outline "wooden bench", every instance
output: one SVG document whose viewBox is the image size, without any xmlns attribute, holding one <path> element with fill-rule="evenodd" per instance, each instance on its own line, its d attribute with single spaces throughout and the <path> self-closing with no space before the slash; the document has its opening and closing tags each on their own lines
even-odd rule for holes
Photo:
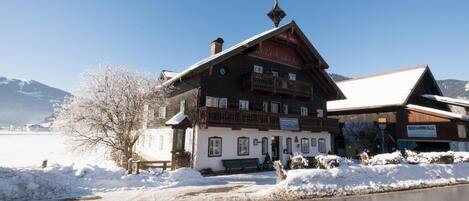
<svg viewBox="0 0 469 201">
<path fill-rule="evenodd" d="M 260 166 L 259 159 L 257 158 L 247 158 L 245 159 L 232 159 L 222 160 L 223 165 L 225 168 L 225 172 L 227 173 L 231 172 L 231 169 L 234 168 L 240 168 L 242 172 L 246 168 L 255 168 L 258 170 L 260 170 Z"/>
</svg>

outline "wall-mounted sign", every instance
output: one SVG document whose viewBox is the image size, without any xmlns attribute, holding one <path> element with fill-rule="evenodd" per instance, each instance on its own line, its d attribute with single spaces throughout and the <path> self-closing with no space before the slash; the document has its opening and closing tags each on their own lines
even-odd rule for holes
<svg viewBox="0 0 469 201">
<path fill-rule="evenodd" d="M 437 134 L 436 125 L 407 125 L 407 133 L 408 137 L 430 138 L 436 138 L 437 136 Z"/>
<path fill-rule="evenodd" d="M 280 129 L 283 130 L 299 130 L 299 122 L 297 118 L 292 118 L 280 117 Z"/>
</svg>

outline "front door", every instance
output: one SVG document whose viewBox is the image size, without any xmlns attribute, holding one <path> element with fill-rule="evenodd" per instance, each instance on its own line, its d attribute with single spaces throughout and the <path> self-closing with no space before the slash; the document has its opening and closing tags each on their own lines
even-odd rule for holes
<svg viewBox="0 0 469 201">
<path fill-rule="evenodd" d="M 271 142 L 272 150 L 272 161 L 276 161 L 280 159 L 279 150 L 279 144 L 280 146 L 279 140 L 279 136 L 272 136 L 272 141 L 271 139 L 272 143 Z"/>
</svg>

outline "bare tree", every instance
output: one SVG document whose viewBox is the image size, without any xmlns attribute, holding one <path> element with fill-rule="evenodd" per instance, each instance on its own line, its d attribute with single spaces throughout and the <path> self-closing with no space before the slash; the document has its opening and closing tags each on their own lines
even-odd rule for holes
<svg viewBox="0 0 469 201">
<path fill-rule="evenodd" d="M 115 161 L 119 163 L 125 161 L 133 156 L 133 147 L 136 142 L 143 131 L 145 120 L 146 105 L 158 106 L 165 104 L 168 93 L 172 90 L 170 86 L 162 87 L 156 77 L 136 72 L 123 67 L 118 67 L 106 66 L 83 73 L 81 82 L 77 90 L 62 104 L 56 108 L 56 116 L 54 120 L 54 128 L 60 131 L 64 134 L 70 137 L 77 147 L 87 149 L 92 148 L 96 148 L 103 145 Z"/>
<path fill-rule="evenodd" d="M 375 149 L 374 142 L 379 131 L 377 127 L 373 122 L 357 121 L 350 121 L 346 122 L 342 130 L 344 137 L 346 143 L 355 146 L 359 151 L 363 151 L 368 150 L 373 152 Z"/>
</svg>

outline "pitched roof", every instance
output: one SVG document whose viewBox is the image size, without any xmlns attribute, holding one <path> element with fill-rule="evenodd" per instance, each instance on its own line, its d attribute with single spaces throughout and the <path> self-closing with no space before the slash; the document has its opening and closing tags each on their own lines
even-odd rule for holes
<svg viewBox="0 0 469 201">
<path fill-rule="evenodd" d="M 467 115 L 460 114 L 446 111 L 433 108 L 416 105 L 410 104 L 406 105 L 406 107 L 407 109 L 412 110 L 423 112 L 425 112 L 442 116 L 447 117 L 454 119 L 457 119 L 465 121 L 469 121 L 469 116 Z"/>
<path fill-rule="evenodd" d="M 435 95 L 429 94 L 425 94 L 420 96 L 427 99 L 436 101 L 446 103 L 452 105 L 454 105 L 462 107 L 469 107 L 469 101 L 465 100 L 458 99 L 447 97 Z"/>
<path fill-rule="evenodd" d="M 179 125 L 180 124 L 186 119 L 188 119 L 188 117 L 184 112 L 180 112 L 178 113 L 167 121 L 164 123 L 167 125 L 171 125 L 171 126 L 175 125 Z"/>
<path fill-rule="evenodd" d="M 428 69 L 428 65 L 419 65 L 415 67 L 403 69 L 396 71 L 368 76 L 337 82 L 337 85 L 347 98 L 342 100 L 329 101 L 327 104 L 328 111 L 339 111 L 359 109 L 377 108 L 391 106 L 400 106 L 405 104 L 421 78 Z"/>
<path fill-rule="evenodd" d="M 306 44 L 309 50 L 314 53 L 321 63 L 323 64 L 324 68 L 328 68 L 328 65 L 318 52 L 302 32 L 294 21 L 292 21 L 279 27 L 274 28 L 253 36 L 214 55 L 212 55 L 194 64 L 183 71 L 174 77 L 162 84 L 165 85 L 170 84 L 182 78 L 183 77 L 191 74 L 200 72 L 218 63 L 223 61 L 228 58 L 237 54 L 263 41 L 290 28 L 294 28 L 294 29 L 301 37 L 305 39 Z"/>
</svg>

